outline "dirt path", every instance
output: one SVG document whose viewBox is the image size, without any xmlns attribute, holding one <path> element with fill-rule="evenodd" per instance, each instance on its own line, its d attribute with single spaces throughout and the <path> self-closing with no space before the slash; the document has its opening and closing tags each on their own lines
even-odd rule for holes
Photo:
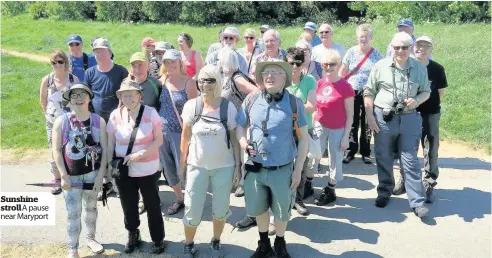
<svg viewBox="0 0 492 258">
<path fill-rule="evenodd" d="M 42 62 L 49 62 L 49 57 L 35 54 L 18 52 L 18 51 L 3 49 L 1 49 L 1 53 L 3 54 L 7 54 L 19 57 L 22 57 L 27 58 L 31 60 Z"/>
</svg>

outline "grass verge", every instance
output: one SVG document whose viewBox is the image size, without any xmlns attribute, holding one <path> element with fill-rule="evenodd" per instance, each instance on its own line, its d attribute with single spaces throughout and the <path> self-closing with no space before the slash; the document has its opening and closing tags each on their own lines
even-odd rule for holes
<svg viewBox="0 0 492 258">
<path fill-rule="evenodd" d="M 451 141 L 465 142 L 474 147 L 486 148 L 490 154 L 491 126 L 491 66 L 491 24 L 467 24 L 461 25 L 423 24 L 416 26 L 416 35 L 429 35 L 435 41 L 434 59 L 445 67 L 449 85 L 442 103 L 441 132 L 442 137 Z M 70 33 L 78 33 L 87 41 L 96 36 L 106 36 L 113 46 L 116 62 L 128 67 L 130 54 L 140 50 L 140 42 L 144 37 L 149 36 L 176 44 L 177 34 L 182 31 L 190 33 L 194 38 L 194 48 L 205 53 L 210 44 L 217 41 L 217 33 L 222 26 L 202 27 L 172 24 L 145 24 L 107 23 L 90 21 L 84 22 L 65 22 L 49 20 L 32 20 L 27 16 L 8 17 L 3 16 L 1 20 L 2 35 L 1 40 L 2 48 L 46 55 L 55 48 L 66 50 L 65 40 Z M 40 79 L 50 71 L 48 66 L 2 55 L 2 99 L 9 104 L 2 103 L 2 123 L 7 131 L 2 133 L 2 148 L 19 147 L 40 148 L 45 146 L 44 121 L 38 102 L 38 87 Z M 374 30 L 373 45 L 384 53 L 387 45 L 396 29 L 394 24 L 373 24 Z M 334 29 L 334 40 L 349 48 L 355 44 L 355 26 L 345 25 Z M 286 27 L 279 27 L 284 48 L 293 46 L 302 28 Z M 236 26 L 242 31 L 248 27 L 259 28 L 257 24 L 245 24 Z M 11 98 L 19 94 L 23 93 L 23 98 Z M 85 50 L 89 52 L 89 46 L 85 45 Z"/>
</svg>

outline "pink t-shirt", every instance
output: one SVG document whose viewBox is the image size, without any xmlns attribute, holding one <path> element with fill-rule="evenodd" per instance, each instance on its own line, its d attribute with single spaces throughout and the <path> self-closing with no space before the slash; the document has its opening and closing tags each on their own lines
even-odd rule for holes
<svg viewBox="0 0 492 258">
<path fill-rule="evenodd" d="M 127 117 L 127 113 L 120 107 L 112 112 L 108 122 L 106 131 L 109 135 L 113 135 L 116 142 L 115 147 L 116 157 L 125 157 L 127 150 L 131 134 L 133 130 L 133 122 L 129 123 Z M 162 125 L 161 118 L 157 112 L 153 107 L 145 106 L 145 107 L 131 154 L 137 152 L 149 146 L 154 140 L 154 133 L 162 134 Z M 159 155 L 157 150 L 152 153 L 146 153 L 146 157 L 132 163 L 129 168 L 129 177 L 141 177 L 151 175 L 159 170 Z"/>
<path fill-rule="evenodd" d="M 344 101 L 347 98 L 355 96 L 354 91 L 349 83 L 342 79 L 334 83 L 329 83 L 323 78 L 317 81 L 316 94 L 317 109 L 316 116 L 316 120 L 323 126 L 330 129 L 340 129 L 345 127 L 346 115 Z"/>
</svg>

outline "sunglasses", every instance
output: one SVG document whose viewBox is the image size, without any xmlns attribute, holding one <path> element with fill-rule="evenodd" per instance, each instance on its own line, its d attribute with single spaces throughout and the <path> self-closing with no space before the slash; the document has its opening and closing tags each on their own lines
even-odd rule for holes
<svg viewBox="0 0 492 258">
<path fill-rule="evenodd" d="M 244 36 L 244 39 L 249 40 L 253 40 L 256 38 L 254 37 L 250 37 L 246 36 L 245 38 Z"/>
<path fill-rule="evenodd" d="M 326 69 L 329 67 L 334 67 L 338 65 L 338 63 L 336 62 L 332 62 L 334 63 L 323 63 L 322 66 L 325 70 Z"/>
<path fill-rule="evenodd" d="M 318 33 L 323 34 L 328 34 L 332 32 L 330 31 L 321 31 Z"/>
<path fill-rule="evenodd" d="M 70 43 L 69 46 L 78 46 L 81 44 L 79 43 Z"/>
<path fill-rule="evenodd" d="M 53 65 L 59 64 L 63 64 L 66 62 L 63 60 L 58 60 L 54 61 L 51 61 L 52 66 Z"/>
<path fill-rule="evenodd" d="M 403 50 L 407 50 L 411 47 L 409 46 L 393 46 L 393 48 L 395 51 L 399 51 L 400 49 Z"/>
<path fill-rule="evenodd" d="M 267 77 L 271 75 L 271 76 L 284 75 L 286 74 L 283 72 L 277 72 L 269 71 L 271 72 L 265 71 L 261 73 L 262 77 Z"/>
<path fill-rule="evenodd" d="M 84 92 L 80 93 L 74 93 L 70 95 L 70 99 L 84 98 L 89 95 L 87 94 L 89 93 Z"/>
<path fill-rule="evenodd" d="M 303 62 L 299 60 L 294 60 L 296 61 L 288 62 L 291 66 L 301 67 L 303 63 Z"/>
<path fill-rule="evenodd" d="M 214 84 L 216 83 L 216 79 L 214 78 L 205 78 L 203 79 L 198 79 L 198 83 L 203 85 L 204 84 Z"/>
<path fill-rule="evenodd" d="M 232 40 L 235 38 L 232 36 L 224 36 L 223 39 L 226 40 Z"/>
</svg>

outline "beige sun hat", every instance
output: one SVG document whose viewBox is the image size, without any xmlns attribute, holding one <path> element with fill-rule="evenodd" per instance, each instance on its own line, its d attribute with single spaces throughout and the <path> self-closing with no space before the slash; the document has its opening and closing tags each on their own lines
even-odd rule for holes
<svg viewBox="0 0 492 258">
<path fill-rule="evenodd" d="M 118 99 L 121 99 L 121 93 L 124 91 L 138 91 L 141 95 L 143 99 L 143 93 L 138 82 L 135 81 L 130 79 L 131 78 L 125 78 L 121 84 L 120 89 L 116 91 L 116 95 Z"/>
<path fill-rule="evenodd" d="M 264 70 L 266 66 L 273 65 L 279 66 L 281 68 L 285 71 L 286 75 L 286 80 L 285 87 L 289 87 L 292 83 L 292 69 L 290 65 L 286 62 L 281 60 L 276 59 L 274 60 L 270 60 L 258 63 L 255 70 L 255 75 L 256 81 L 257 83 L 261 82 L 262 84 L 263 80 L 263 79 L 261 74 Z"/>
</svg>

